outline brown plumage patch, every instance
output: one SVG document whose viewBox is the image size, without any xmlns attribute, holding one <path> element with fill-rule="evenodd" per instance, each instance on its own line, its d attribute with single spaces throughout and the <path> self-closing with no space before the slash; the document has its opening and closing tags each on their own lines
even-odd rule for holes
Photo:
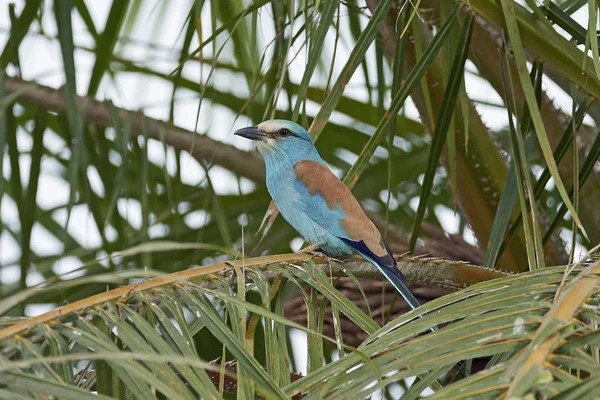
<svg viewBox="0 0 600 400">
<path fill-rule="evenodd" d="M 301 180 L 312 196 L 319 192 L 324 199 L 329 209 L 334 210 L 339 206 L 345 215 L 341 222 L 344 229 L 352 241 L 358 241 L 362 240 L 372 253 L 378 257 L 383 257 L 389 254 L 384 241 L 379 231 L 366 215 L 357 200 L 350 191 L 326 166 L 315 161 L 306 160 L 298 162 L 295 167 L 296 179 Z"/>
</svg>

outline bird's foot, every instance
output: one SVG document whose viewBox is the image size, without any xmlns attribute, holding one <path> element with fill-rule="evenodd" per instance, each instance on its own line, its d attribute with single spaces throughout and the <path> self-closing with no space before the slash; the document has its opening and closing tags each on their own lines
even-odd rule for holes
<svg viewBox="0 0 600 400">
<path fill-rule="evenodd" d="M 320 258 L 325 259 L 329 264 L 332 261 L 339 263 L 343 262 L 342 261 L 336 258 L 330 256 L 324 253 L 321 249 L 322 243 L 318 243 L 306 247 L 298 251 L 301 253 L 308 254 L 312 256 L 312 259 L 316 258 Z"/>
<path fill-rule="evenodd" d="M 322 243 L 316 243 L 318 244 L 313 244 L 302 249 L 298 251 L 301 253 L 308 254 L 312 256 L 312 259 L 317 258 L 322 258 L 327 260 L 331 260 L 331 257 L 330 257 L 321 250 Z"/>
<path fill-rule="evenodd" d="M 317 243 L 308 246 L 298 251 L 299 253 L 303 253 L 310 254 L 314 256 L 325 256 L 325 254 L 320 251 L 320 247 L 322 246 L 322 243 Z"/>
</svg>

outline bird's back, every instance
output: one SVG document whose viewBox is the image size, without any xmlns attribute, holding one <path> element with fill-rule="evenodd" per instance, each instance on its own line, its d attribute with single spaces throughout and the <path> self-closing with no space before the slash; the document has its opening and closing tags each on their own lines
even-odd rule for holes
<svg viewBox="0 0 600 400">
<path fill-rule="evenodd" d="M 301 161 L 296 164 L 295 169 L 297 182 L 296 186 L 310 194 L 312 206 L 322 213 L 334 214 L 337 224 L 334 235 L 351 247 L 356 252 L 364 253 L 371 256 L 380 264 L 389 266 L 396 265 L 394 260 L 387 244 L 377 228 L 367 216 L 357 200 L 343 182 L 332 173 L 327 166 L 313 161 Z"/>
</svg>

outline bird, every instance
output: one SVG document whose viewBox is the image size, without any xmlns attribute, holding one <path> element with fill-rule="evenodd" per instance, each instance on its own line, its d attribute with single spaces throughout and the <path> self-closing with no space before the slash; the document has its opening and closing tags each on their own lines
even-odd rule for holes
<svg viewBox="0 0 600 400">
<path fill-rule="evenodd" d="M 390 282 L 413 310 L 421 305 L 408 288 L 405 278 L 398 268 L 390 248 L 377 228 L 367 216 L 357 200 L 345 184 L 330 170 L 314 145 L 310 133 L 300 125 L 288 120 L 274 119 L 238 130 L 233 134 L 254 141 L 264 160 L 266 169 L 266 184 L 268 191 L 284 219 L 310 244 L 318 247 L 320 252 L 330 257 L 337 257 L 358 254 L 377 268 Z"/>
</svg>

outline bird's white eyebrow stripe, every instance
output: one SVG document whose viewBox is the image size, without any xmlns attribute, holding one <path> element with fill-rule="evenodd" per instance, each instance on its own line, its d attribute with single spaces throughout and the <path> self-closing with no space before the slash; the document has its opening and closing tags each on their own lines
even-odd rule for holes
<svg viewBox="0 0 600 400">
<path fill-rule="evenodd" d="M 284 128 L 289 128 L 284 124 L 279 122 L 273 121 L 266 121 L 261 123 L 257 126 L 260 131 L 269 133 L 276 132 Z"/>
</svg>

